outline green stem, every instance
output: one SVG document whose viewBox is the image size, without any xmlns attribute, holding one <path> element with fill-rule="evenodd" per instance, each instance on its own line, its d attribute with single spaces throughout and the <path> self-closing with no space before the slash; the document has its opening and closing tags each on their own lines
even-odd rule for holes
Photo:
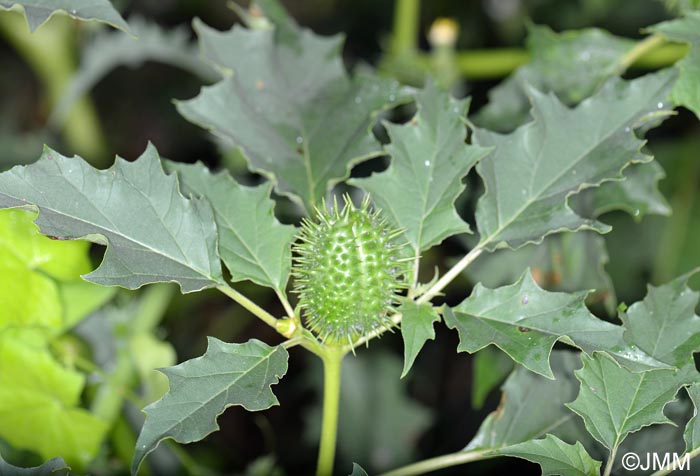
<svg viewBox="0 0 700 476">
<path fill-rule="evenodd" d="M 633 64 L 646 54 L 663 44 L 666 41 L 663 35 L 657 33 L 646 38 L 638 43 L 619 60 L 618 67 L 619 71 L 622 72 L 628 69 Z"/>
<path fill-rule="evenodd" d="M 685 454 L 680 458 L 676 461 L 675 460 L 665 467 L 653 473 L 651 476 L 663 476 L 667 475 L 671 473 L 677 469 L 681 469 L 676 467 L 676 462 L 680 463 L 687 455 L 689 460 L 694 458 L 700 455 L 700 447 L 690 452 Z"/>
<path fill-rule="evenodd" d="M 427 302 L 437 295 L 472 263 L 480 256 L 484 249 L 486 242 L 484 242 L 474 248 L 468 253 L 448 271 L 430 288 L 416 301 L 419 304 Z"/>
<path fill-rule="evenodd" d="M 377 476 L 414 476 L 437 470 L 444 468 L 481 460 L 489 459 L 498 456 L 491 450 L 481 450 L 477 451 L 462 451 L 450 454 L 440 456 L 401 467 L 379 475 Z"/>
<path fill-rule="evenodd" d="M 247 310 L 253 314 L 274 329 L 277 330 L 278 319 L 253 302 L 242 294 L 225 284 L 223 285 L 217 286 L 217 289 L 235 301 Z"/>
<path fill-rule="evenodd" d="M 51 106 L 56 104 L 68 85 L 75 71 L 75 62 L 74 21 L 63 15 L 56 15 L 34 33 L 30 33 L 22 15 L 16 12 L 1 12 L 0 17 L 0 31 L 24 59 L 38 77 L 48 97 L 48 101 Z M 67 144 L 79 154 L 95 166 L 105 166 L 110 163 L 105 147 L 106 141 L 94 105 L 86 96 L 76 103 L 64 124 L 62 131 Z"/>
<path fill-rule="evenodd" d="M 346 352 L 341 347 L 327 346 L 322 357 L 324 372 L 323 413 L 320 446 L 316 476 L 332 476 L 335 456 L 339 410 L 341 378 L 341 368 L 342 360 Z"/>
<path fill-rule="evenodd" d="M 613 447 L 608 458 L 603 475 L 604 476 L 610 476 L 615 460 L 617 450 L 617 446 Z"/>
<path fill-rule="evenodd" d="M 401 55 L 414 53 L 417 49 L 419 27 L 420 23 L 420 0 L 396 0 L 394 18 L 391 50 L 394 55 Z"/>
</svg>

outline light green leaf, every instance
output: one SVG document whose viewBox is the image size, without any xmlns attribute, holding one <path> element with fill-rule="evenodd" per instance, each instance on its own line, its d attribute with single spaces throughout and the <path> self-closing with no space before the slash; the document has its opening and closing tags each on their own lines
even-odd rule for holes
<svg viewBox="0 0 700 476">
<path fill-rule="evenodd" d="M 619 315 L 626 329 L 625 339 L 656 359 L 674 367 L 681 368 L 693 365 L 692 353 L 700 348 L 700 318 L 695 313 L 700 294 L 687 288 L 688 279 L 696 272 L 691 272 L 675 279 L 659 287 L 649 286 L 647 294 L 643 301 L 635 303 Z"/>
<path fill-rule="evenodd" d="M 600 462 L 593 459 L 579 441 L 574 445 L 567 444 L 554 435 L 547 435 L 544 439 L 532 440 L 505 448 L 499 451 L 500 454 L 518 457 L 539 464 L 542 469 L 542 476 L 560 475 L 565 476 L 600 476 Z"/>
<path fill-rule="evenodd" d="M 108 428 L 107 424 L 80 407 L 81 395 L 84 385 L 84 375 L 65 368 L 58 363 L 45 348 L 31 344 L 18 334 L 4 331 L 0 336 L 0 436 L 15 447 L 34 451 L 46 459 L 61 455 L 69 464 L 77 469 L 83 469 L 95 457 Z"/>
<path fill-rule="evenodd" d="M 573 203 L 585 204 L 584 207 L 590 207 L 592 216 L 597 217 L 607 212 L 615 210 L 621 210 L 633 216 L 637 222 L 647 215 L 670 215 L 671 211 L 670 206 L 658 189 L 658 182 L 665 177 L 664 171 L 657 161 L 647 163 L 632 164 L 623 171 L 623 180 L 603 183 L 600 187 L 588 189 L 574 197 Z"/>
<path fill-rule="evenodd" d="M 18 166 L 0 175 L 0 208 L 17 207 L 34 207 L 40 212 L 36 222 L 42 233 L 64 239 L 85 239 L 109 245 L 101 267 L 84 277 L 89 281 L 104 285 L 117 285 L 133 289 L 148 283 L 170 281 L 179 283 L 183 292 L 197 291 L 223 282 L 216 242 L 217 237 L 213 214 L 208 203 L 200 200 L 187 200 L 180 194 L 175 176 L 165 176 L 156 149 L 150 145 L 140 158 L 132 163 L 119 159 L 109 170 L 99 171 L 78 158 L 66 158 L 47 147 L 38 163 L 26 166 Z"/>
<path fill-rule="evenodd" d="M 81 280 L 80 275 L 89 272 L 91 268 L 88 252 L 89 244 L 85 242 L 53 240 L 41 235 L 33 221 L 37 215 L 25 210 L 8 209 L 0 211 L 0 310 L 0 330 L 8 326 L 35 327 L 54 335 L 69 328 L 81 318 L 104 303 L 113 295 L 115 289 L 98 286 Z"/>
<path fill-rule="evenodd" d="M 684 433 L 684 438 L 686 445 L 686 451 L 690 452 L 700 447 L 700 419 L 698 419 L 698 409 L 700 406 L 700 383 L 696 383 L 685 388 L 693 404 L 694 410 L 693 416 L 691 418 L 687 423 Z"/>
<path fill-rule="evenodd" d="M 290 274 L 291 258 L 291 245 L 297 232 L 294 226 L 280 224 L 274 214 L 275 202 L 269 197 L 273 187 L 269 183 L 254 187 L 241 186 L 225 171 L 213 175 L 201 162 L 193 165 L 166 162 L 166 168 L 177 172 L 184 192 L 205 198 L 211 203 L 219 232 L 219 250 L 221 257 L 229 270 L 233 281 L 249 279 L 258 284 L 270 287 L 283 294 Z"/>
<path fill-rule="evenodd" d="M 180 443 L 188 443 L 200 440 L 220 428 L 215 420 L 230 406 L 240 405 L 249 411 L 258 411 L 266 409 L 279 403 L 270 388 L 287 372 L 288 352 L 281 346 L 271 347 L 255 339 L 243 344 L 229 344 L 209 336 L 207 352 L 202 356 L 163 370 L 170 382 L 170 390 L 162 399 L 144 408 L 147 417 L 138 439 L 132 465 L 132 475 L 136 473 L 142 461 L 164 438 L 171 438 Z"/>
<path fill-rule="evenodd" d="M 527 120 L 530 107 L 527 90 L 528 86 L 532 86 L 543 92 L 552 92 L 565 104 L 570 106 L 576 104 L 592 94 L 597 87 L 607 79 L 618 74 L 620 58 L 634 46 L 634 41 L 614 36 L 603 30 L 597 29 L 588 29 L 555 33 L 548 26 L 531 25 L 528 29 L 527 48 L 531 55 L 531 61 L 526 65 L 521 67 L 507 79 L 489 92 L 489 103 L 480 110 L 475 118 L 477 124 L 489 129 L 502 132 L 510 132 Z"/>
<path fill-rule="evenodd" d="M 643 372 L 633 372 L 621 366 L 606 353 L 597 352 L 590 356 L 582 353 L 583 368 L 575 372 L 577 379 L 581 382 L 580 391 L 575 401 L 566 406 L 581 416 L 589 433 L 598 441 L 612 451 L 624 440 L 627 435 L 649 425 L 664 423 L 672 423 L 664 414 L 663 410 L 667 403 L 672 402 L 680 386 L 677 371 L 665 369 L 654 369 Z"/>
<path fill-rule="evenodd" d="M 440 316 L 429 303 L 417 304 L 412 301 L 404 303 L 400 306 L 399 311 L 403 315 L 401 323 L 401 332 L 404 344 L 404 363 L 401 378 L 406 375 L 412 366 L 418 354 L 427 340 L 431 340 L 435 339 L 434 323 L 440 321 Z"/>
<path fill-rule="evenodd" d="M 357 464 L 353 462 L 353 471 L 350 476 L 368 476 L 368 475 L 364 469 Z"/>
<path fill-rule="evenodd" d="M 4 460 L 0 454 L 0 473 L 4 476 L 69 476 L 70 472 L 70 469 L 62 458 L 58 457 L 52 459 L 39 466 L 30 468 L 22 468 L 11 465 Z"/>
<path fill-rule="evenodd" d="M 0 9 L 8 9 L 20 4 L 24 10 L 30 30 L 34 31 L 58 11 L 64 12 L 73 18 L 80 20 L 93 20 L 106 23 L 125 32 L 130 32 L 128 24 L 114 8 L 109 0 L 0 0 Z"/>
<path fill-rule="evenodd" d="M 482 245 L 490 250 L 507 246 L 515 248 L 527 243 L 540 241 L 548 234 L 568 230 L 592 229 L 601 232 L 609 232 L 609 227 L 594 220 L 584 219 L 572 211 L 567 204 L 568 197 L 602 182 L 621 178 L 620 171 L 633 162 L 649 162 L 652 158 L 639 152 L 643 142 L 634 135 L 633 128 L 667 112 L 659 111 L 658 104 L 664 105 L 676 76 L 672 71 L 665 70 L 629 82 L 614 78 L 608 81 L 595 96 L 584 101 L 574 109 L 568 109 L 552 95 L 544 95 L 531 88 L 534 120 L 506 136 L 479 129 L 475 131 L 475 140 L 480 145 L 495 146 L 495 152 L 478 163 L 477 170 L 486 184 L 486 192 L 478 202 L 476 216 Z"/>
<path fill-rule="evenodd" d="M 88 42 L 82 53 L 79 69 L 61 95 L 51 114 L 50 123 L 59 126 L 63 123 L 71 109 L 72 105 L 105 77 L 110 72 L 120 66 L 138 67 L 147 61 L 154 61 L 178 67 L 195 75 L 205 81 L 215 81 L 221 76 L 200 58 L 198 49 L 190 41 L 190 33 L 186 28 L 178 27 L 166 30 L 155 23 L 139 17 L 132 17 L 129 21 L 130 29 L 139 36 L 137 38 L 119 31 L 100 31 Z"/>
<path fill-rule="evenodd" d="M 195 20 L 195 26 L 204 54 L 225 71 L 235 71 L 233 76 L 211 87 L 205 87 L 197 98 L 176 104 L 185 118 L 208 129 L 241 149 L 249 161 L 251 170 L 267 175 L 275 184 L 276 190 L 303 204 L 308 211 L 321 202 L 331 186 L 347 178 L 353 165 L 382 153 L 380 145 L 370 131 L 377 112 L 401 100 L 405 93 L 396 82 L 371 76 L 348 77 L 343 67 L 340 53 L 341 41 L 339 37 L 322 38 L 304 29 L 299 33 L 298 42 L 276 42 L 275 30 L 248 30 L 238 27 L 226 32 L 218 32 Z"/>
<path fill-rule="evenodd" d="M 627 345 L 623 338 L 623 328 L 601 320 L 592 315 L 584 303 L 587 292 L 567 293 L 556 293 L 545 291 L 536 284 L 530 273 L 526 272 L 516 284 L 495 289 L 489 289 L 477 284 L 470 296 L 457 306 L 445 310 L 444 319 L 448 327 L 459 331 L 460 339 L 458 351 L 476 352 L 492 343 L 505 352 L 514 360 L 527 368 L 548 378 L 554 378 L 549 363 L 549 357 L 554 344 L 561 339 L 571 343 L 589 353 L 595 350 L 606 350 L 626 365 L 638 370 L 656 367 L 669 367 L 639 350 Z"/>
<path fill-rule="evenodd" d="M 370 193 L 373 200 L 392 222 L 405 230 L 404 236 L 412 247 L 414 256 L 418 259 L 420 252 L 440 243 L 449 236 L 470 231 L 469 225 L 460 218 L 453 203 L 466 187 L 461 180 L 488 151 L 482 148 L 466 145 L 466 130 L 464 119 L 469 103 L 465 100 L 458 101 L 445 92 L 441 92 L 435 85 L 430 84 L 416 96 L 417 114 L 407 123 L 403 125 L 385 123 L 391 142 L 385 149 L 392 158 L 391 164 L 387 170 L 362 179 L 352 179 L 348 182 Z"/>
<path fill-rule="evenodd" d="M 686 57 L 677 63 L 680 72 L 680 76 L 672 91 L 672 100 L 694 112 L 700 118 L 700 75 L 700 11 L 687 11 L 685 17 L 661 23 L 650 28 L 649 31 L 661 33 L 672 40 L 690 43 L 690 49 Z"/>
<path fill-rule="evenodd" d="M 499 407 L 484 420 L 475 436 L 464 451 L 481 450 L 499 450 L 505 447 L 541 437 L 549 433 L 554 434 L 566 440 L 579 441 L 586 441 L 587 435 L 572 412 L 564 405 L 575 397 L 578 386 L 572 372 L 581 365 L 577 353 L 565 351 L 554 351 L 552 355 L 552 365 L 556 379 L 550 380 L 518 366 L 502 386 L 503 394 Z"/>
</svg>

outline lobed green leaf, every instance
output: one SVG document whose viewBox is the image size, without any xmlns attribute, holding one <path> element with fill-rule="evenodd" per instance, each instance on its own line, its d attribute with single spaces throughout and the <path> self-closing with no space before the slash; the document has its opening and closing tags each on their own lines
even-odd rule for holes
<svg viewBox="0 0 700 476">
<path fill-rule="evenodd" d="M 177 282 L 185 293 L 215 286 L 223 282 L 217 248 L 217 232 L 211 207 L 203 200 L 187 200 L 181 195 L 175 177 L 164 174 L 156 149 L 150 144 L 140 158 L 132 163 L 120 159 L 108 170 L 97 170 L 78 158 L 67 158 L 47 148 L 38 162 L 27 166 L 18 166 L 0 175 L 0 208 L 27 207 L 38 209 L 39 213 L 36 223 L 43 234 L 63 239 L 85 239 L 108 245 L 103 262 L 98 269 L 85 276 L 85 280 L 104 285 L 116 285 L 134 289 L 149 283 L 168 281 Z"/>
<path fill-rule="evenodd" d="M 370 178 L 352 179 L 348 183 L 359 187 L 371 194 L 373 200 L 394 224 L 405 230 L 404 234 L 417 260 L 421 252 L 441 243 L 444 239 L 455 234 L 470 232 L 469 226 L 457 213 L 454 202 L 465 189 L 462 180 L 477 162 L 488 153 L 486 149 L 465 144 L 466 130 L 464 119 L 469 104 L 468 100 L 456 100 L 433 84 L 429 85 L 416 96 L 417 113 L 409 122 L 403 125 L 384 123 L 392 142 L 384 148 L 393 160 L 386 171 L 374 174 Z"/>
<path fill-rule="evenodd" d="M 280 224 L 274 214 L 275 201 L 270 198 L 272 185 L 268 183 L 255 187 L 248 187 L 238 184 L 226 170 L 213 175 L 202 163 L 191 165 L 172 162 L 165 162 L 166 169 L 177 172 L 183 192 L 207 199 L 212 206 L 219 236 L 218 242 L 220 255 L 230 272 L 233 282 L 249 279 L 260 285 L 270 287 L 283 295 L 290 274 L 291 262 L 291 245 L 297 233 L 295 226 Z"/>
<path fill-rule="evenodd" d="M 643 155 L 639 150 L 643 143 L 634 134 L 633 129 L 643 123 L 656 120 L 659 114 L 665 114 L 664 107 L 676 77 L 673 71 L 666 70 L 628 82 L 612 78 L 593 96 L 572 109 L 567 108 L 553 95 L 543 95 L 534 89 L 530 90 L 534 120 L 508 135 L 501 135 L 480 129 L 475 130 L 475 141 L 480 145 L 495 147 L 495 151 L 476 166 L 485 183 L 486 191 L 477 204 L 476 215 L 482 246 L 490 250 L 506 246 L 516 248 L 527 243 L 539 242 L 548 234 L 568 230 L 592 229 L 601 232 L 609 232 L 609 227 L 597 221 L 583 218 L 572 211 L 567 204 L 568 198 L 584 189 L 611 180 L 619 180 L 621 171 L 632 163 L 651 161 L 651 157 Z"/>
<path fill-rule="evenodd" d="M 219 429 L 216 419 L 230 406 L 240 405 L 249 411 L 258 411 L 266 409 L 279 403 L 271 389 L 287 371 L 288 352 L 281 346 L 271 347 L 255 339 L 243 344 L 229 344 L 209 336 L 207 352 L 202 356 L 162 370 L 170 381 L 170 390 L 163 398 L 145 408 L 147 417 L 137 442 L 132 467 L 132 474 L 136 474 L 143 460 L 164 438 L 171 438 L 180 443 L 188 443 L 200 440 L 209 434 Z"/>
<path fill-rule="evenodd" d="M 499 454 L 518 457 L 539 464 L 542 469 L 542 476 L 552 476 L 556 475 L 569 476 L 600 476 L 600 470 L 601 462 L 593 459 L 579 441 L 573 445 L 567 444 L 555 436 L 548 434 L 544 439 L 532 440 L 507 447 L 499 450 Z"/>
<path fill-rule="evenodd" d="M 129 25 L 114 8 L 109 0 L 0 0 L 0 9 L 9 9 L 19 4 L 24 10 L 30 30 L 34 31 L 56 13 L 60 11 L 78 20 L 93 20 L 105 23 L 130 33 Z"/>
</svg>

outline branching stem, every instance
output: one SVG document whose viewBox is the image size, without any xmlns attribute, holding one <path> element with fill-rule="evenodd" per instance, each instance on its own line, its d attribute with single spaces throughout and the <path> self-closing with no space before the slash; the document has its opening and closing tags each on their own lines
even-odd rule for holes
<svg viewBox="0 0 700 476">
<path fill-rule="evenodd" d="M 226 284 L 221 285 L 217 286 L 217 289 L 232 299 L 271 327 L 277 331 L 277 321 L 279 320 L 242 294 L 232 288 Z"/>
</svg>

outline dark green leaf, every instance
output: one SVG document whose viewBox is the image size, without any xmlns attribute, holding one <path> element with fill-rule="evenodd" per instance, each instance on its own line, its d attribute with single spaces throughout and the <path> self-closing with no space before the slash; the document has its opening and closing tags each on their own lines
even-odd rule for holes
<svg viewBox="0 0 700 476">
<path fill-rule="evenodd" d="M 17 207 L 31 207 L 39 210 L 37 223 L 42 233 L 63 239 L 88 239 L 108 246 L 102 265 L 84 278 L 101 285 L 116 285 L 134 289 L 148 283 L 170 281 L 179 283 L 183 292 L 197 291 L 223 282 L 217 248 L 216 227 L 210 205 L 203 200 L 187 200 L 180 194 L 175 176 L 165 176 L 156 149 L 150 144 L 140 158 L 132 163 L 120 159 L 108 170 L 97 170 L 78 158 L 66 158 L 47 147 L 38 163 L 26 166 L 18 166 L 0 175 L 0 208 Z"/>
<path fill-rule="evenodd" d="M 3 476 L 68 476 L 70 473 L 70 469 L 60 457 L 54 458 L 37 467 L 29 468 L 22 468 L 11 465 L 5 461 L 0 454 L 0 474 Z"/>
<path fill-rule="evenodd" d="M 519 367 L 510 375 L 503 386 L 503 395 L 499 407 L 486 418 L 465 451 L 478 450 L 496 450 L 530 440 L 542 437 L 549 433 L 554 434 L 566 440 L 585 441 L 587 437 L 583 428 L 581 428 L 575 416 L 564 404 L 573 400 L 577 390 L 577 383 L 573 376 L 573 371 L 581 365 L 577 353 L 564 351 L 554 351 L 552 355 L 552 366 L 556 380 L 550 380 Z"/>
<path fill-rule="evenodd" d="M 550 353 L 555 343 L 562 338 L 589 353 L 595 350 L 607 350 L 622 362 L 637 369 L 668 366 L 644 353 L 625 344 L 622 328 L 601 320 L 592 315 L 585 305 L 586 292 L 569 293 L 554 293 L 542 290 L 527 271 L 516 284 L 495 289 L 489 289 L 477 284 L 471 295 L 456 307 L 445 309 L 444 318 L 448 328 L 457 329 L 460 335 L 459 351 L 476 352 L 492 343 L 508 354 L 512 359 L 531 370 L 549 378 L 554 378 L 549 363 Z"/>
<path fill-rule="evenodd" d="M 492 249 L 507 246 L 515 248 L 526 243 L 541 241 L 544 236 L 558 231 L 588 229 L 605 232 L 610 228 L 594 220 L 582 218 L 571 210 L 567 203 L 567 198 L 585 188 L 622 177 L 619 172 L 633 162 L 649 162 L 652 158 L 639 152 L 643 143 L 634 135 L 633 128 L 666 113 L 662 110 L 677 75 L 667 70 L 628 82 L 617 79 L 610 79 L 595 96 L 586 100 L 574 109 L 568 109 L 552 95 L 543 95 L 534 89 L 530 89 L 534 120 L 506 136 L 482 130 L 475 131 L 476 143 L 486 146 L 495 146 L 495 152 L 477 165 L 477 169 L 485 183 L 486 191 L 478 202 L 476 215 L 482 246 Z"/>
<path fill-rule="evenodd" d="M 131 17 L 129 23 L 131 29 L 137 34 L 138 38 L 116 31 L 105 31 L 97 33 L 87 44 L 82 54 L 79 70 L 71 79 L 53 110 L 50 122 L 56 125 L 62 124 L 70 111 L 73 104 L 78 100 L 113 70 L 120 66 L 125 65 L 133 68 L 141 65 L 147 61 L 155 61 L 175 66 L 196 75 L 206 81 L 212 81 L 219 78 L 218 73 L 201 59 L 195 45 L 190 43 L 190 32 L 185 28 L 173 28 L 166 31 L 157 24 L 139 17 Z"/>
<path fill-rule="evenodd" d="M 616 296 L 612 282 L 605 269 L 609 259 L 604 238 L 595 232 L 585 230 L 574 233 L 563 233 L 547 236 L 540 245 L 527 245 L 515 250 L 501 249 L 491 253 L 484 253 L 469 267 L 467 275 L 474 281 L 493 288 L 517 280 L 527 268 L 531 268 L 535 281 L 545 289 L 553 291 L 570 292 L 592 289 L 586 300 L 588 304 L 603 302 L 609 313 L 614 314 L 616 306 Z"/>
<path fill-rule="evenodd" d="M 656 359 L 677 368 L 693 365 L 692 353 L 700 348 L 700 318 L 695 313 L 700 294 L 687 288 L 687 281 L 696 272 L 691 272 L 659 287 L 649 286 L 647 295 L 642 302 L 635 303 L 619 315 L 626 328 L 625 339 Z"/>
<path fill-rule="evenodd" d="M 413 249 L 414 256 L 418 259 L 420 252 L 440 243 L 449 236 L 470 231 L 469 227 L 456 212 L 454 202 L 464 190 L 463 178 L 488 151 L 482 148 L 465 145 L 466 133 L 464 117 L 468 109 L 468 100 L 457 101 L 447 93 L 442 92 L 434 85 L 428 85 L 416 98 L 418 113 L 405 125 L 385 124 L 392 142 L 385 148 L 392 160 L 388 170 L 363 179 L 354 179 L 348 182 L 370 193 L 373 200 L 396 225 L 404 229 L 406 238 Z"/>
<path fill-rule="evenodd" d="M 504 448 L 498 454 L 513 456 L 537 463 L 541 466 L 543 476 L 561 475 L 566 476 L 600 476 L 600 462 L 593 459 L 579 441 L 574 445 L 567 444 L 554 435 L 547 435 L 544 439 L 532 440 Z"/>
<path fill-rule="evenodd" d="M 233 76 L 211 87 L 204 88 L 198 97 L 178 104 L 178 109 L 187 119 L 208 129 L 241 149 L 249 161 L 251 169 L 267 176 L 275 183 L 276 190 L 300 202 L 309 211 L 324 198 L 330 187 L 346 178 L 354 164 L 381 154 L 381 147 L 370 131 L 376 113 L 399 100 L 404 93 L 397 82 L 366 75 L 350 79 L 344 69 L 340 55 L 341 41 L 339 37 L 323 38 L 303 29 L 295 43 L 276 42 L 274 30 L 247 30 L 237 27 L 222 33 L 195 22 L 204 54 L 225 71 L 235 71 Z"/>
<path fill-rule="evenodd" d="M 684 438 L 686 445 L 686 451 L 690 452 L 700 447 L 700 419 L 698 419 L 698 409 L 700 406 L 700 383 L 696 383 L 685 388 L 686 389 L 694 407 L 694 412 L 692 417 L 687 424 L 684 433 Z"/>
<path fill-rule="evenodd" d="M 254 187 L 241 186 L 225 171 L 213 175 L 201 162 L 193 165 L 166 162 L 166 168 L 177 172 L 184 191 L 206 199 L 212 204 L 219 235 L 219 251 L 222 259 L 231 273 L 232 281 L 239 281 L 249 279 L 258 284 L 270 287 L 283 294 L 290 274 L 291 258 L 291 245 L 297 232 L 294 226 L 280 224 L 274 214 L 274 202 L 270 197 L 272 187 L 270 183 Z"/>
<path fill-rule="evenodd" d="M 690 50 L 687 56 L 678 63 L 680 75 L 672 93 L 672 99 L 680 105 L 684 106 L 692 111 L 700 118 L 700 76 L 700 11 L 693 12 L 689 11 L 684 18 L 673 20 L 656 25 L 650 28 L 651 31 L 661 33 L 672 40 L 690 43 Z"/>
<path fill-rule="evenodd" d="M 591 201 L 590 204 L 583 205 L 591 208 L 590 215 L 597 218 L 604 213 L 615 210 L 621 210 L 632 215 L 637 222 L 647 215 L 668 215 L 672 212 L 669 204 L 658 189 L 658 183 L 665 175 L 663 168 L 655 161 L 647 163 L 632 164 L 623 171 L 623 180 L 603 183 L 600 187 L 589 189 L 574 198 L 576 203 Z"/>
<path fill-rule="evenodd" d="M 240 405 L 249 411 L 260 411 L 279 404 L 271 389 L 287 371 L 288 352 L 281 346 L 271 347 L 255 339 L 243 344 L 229 344 L 209 336 L 207 351 L 203 356 L 163 370 L 170 382 L 170 391 L 161 399 L 145 408 L 147 417 L 137 443 L 132 466 L 132 475 L 136 473 L 142 461 L 164 438 L 171 438 L 181 443 L 188 443 L 200 440 L 209 434 L 219 429 L 216 419 L 230 406 Z"/>
<path fill-rule="evenodd" d="M 642 372 L 633 372 L 621 366 L 606 353 L 597 352 L 590 356 L 582 353 L 583 368 L 575 372 L 577 378 L 581 383 L 579 395 L 568 407 L 582 417 L 590 434 L 607 448 L 613 450 L 625 439 L 627 435 L 649 425 L 672 422 L 664 415 L 663 408 L 673 400 L 680 386 L 677 371 L 665 369 L 655 369 Z"/>
<path fill-rule="evenodd" d="M 58 11 L 64 12 L 73 18 L 81 20 L 95 20 L 109 24 L 126 32 L 130 32 L 128 24 L 113 7 L 109 0 L 0 0 L 0 8 L 8 9 L 20 4 L 24 10 L 30 30 L 34 31 Z"/>
<path fill-rule="evenodd" d="M 435 339 L 434 323 L 440 321 L 440 316 L 429 303 L 417 304 L 411 301 L 400 306 L 399 311 L 403 316 L 401 322 L 401 332 L 404 344 L 404 364 L 401 379 L 405 376 L 412 366 L 418 354 L 427 340 L 431 340 Z"/>
<path fill-rule="evenodd" d="M 600 29 L 589 29 L 556 33 L 546 26 L 530 26 L 527 42 L 527 47 L 532 56 L 528 64 L 520 68 L 504 82 L 491 90 L 489 94 L 489 103 L 477 113 L 475 120 L 478 124 L 489 129 L 504 132 L 510 132 L 526 121 L 530 107 L 527 92 L 528 84 L 544 92 L 554 92 L 564 104 L 574 105 L 590 95 L 602 82 L 618 73 L 619 61 L 634 45 L 632 41 L 614 36 Z"/>
</svg>

